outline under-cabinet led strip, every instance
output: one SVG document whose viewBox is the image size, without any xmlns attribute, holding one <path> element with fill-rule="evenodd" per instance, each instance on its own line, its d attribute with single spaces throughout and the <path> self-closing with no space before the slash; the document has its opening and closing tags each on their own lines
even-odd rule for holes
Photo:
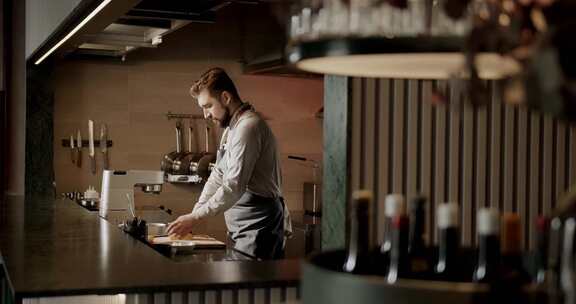
<svg viewBox="0 0 576 304">
<path fill-rule="evenodd" d="M 87 16 L 71 31 L 62 39 L 48 51 L 39 59 L 35 62 L 35 66 L 39 64 L 58 48 L 77 32 L 88 22 L 97 14 L 109 4 L 113 0 L 105 0 L 97 7 Z"/>
</svg>

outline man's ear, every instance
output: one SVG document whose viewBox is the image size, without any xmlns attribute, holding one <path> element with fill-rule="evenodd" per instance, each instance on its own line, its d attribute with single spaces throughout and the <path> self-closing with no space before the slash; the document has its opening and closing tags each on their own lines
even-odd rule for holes
<svg viewBox="0 0 576 304">
<path fill-rule="evenodd" d="M 225 105 L 229 105 L 231 103 L 232 99 L 232 97 L 230 93 L 226 91 L 223 91 L 221 94 L 222 100 Z"/>
</svg>

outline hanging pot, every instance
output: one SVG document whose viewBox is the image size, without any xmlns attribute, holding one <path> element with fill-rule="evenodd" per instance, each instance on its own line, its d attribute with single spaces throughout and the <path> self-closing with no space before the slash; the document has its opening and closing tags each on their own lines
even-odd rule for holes
<svg viewBox="0 0 576 304">
<path fill-rule="evenodd" d="M 164 156 L 161 163 L 161 170 L 167 173 L 171 174 L 174 161 L 181 155 L 182 151 L 182 135 L 181 131 L 182 123 L 179 119 L 176 123 L 175 132 L 176 130 L 176 151 L 173 151 L 165 155 Z"/>
<path fill-rule="evenodd" d="M 210 151 L 210 127 L 207 121 L 205 130 L 206 134 L 206 141 L 205 152 L 203 156 L 198 160 L 196 171 L 198 175 L 204 179 L 204 180 L 208 178 L 216 160 L 216 154 Z M 191 170 L 193 165 L 191 162 Z"/>
<path fill-rule="evenodd" d="M 183 152 L 179 158 L 175 160 L 172 167 L 174 174 L 181 175 L 192 175 L 196 173 L 189 169 L 191 168 L 190 165 L 193 162 L 197 162 L 204 154 L 200 152 L 196 152 L 192 152 L 192 143 L 194 135 L 194 132 L 192 124 L 192 119 L 188 129 L 188 151 Z M 196 151 L 199 149 L 196 147 Z M 197 141 L 194 142 L 197 143 Z"/>
</svg>

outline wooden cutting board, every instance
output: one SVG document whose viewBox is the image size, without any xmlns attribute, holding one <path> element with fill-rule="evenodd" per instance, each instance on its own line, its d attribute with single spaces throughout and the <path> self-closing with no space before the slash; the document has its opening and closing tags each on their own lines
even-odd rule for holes
<svg viewBox="0 0 576 304">
<path fill-rule="evenodd" d="M 193 235 L 189 234 L 183 237 L 169 236 L 158 236 L 151 239 L 151 244 L 164 245 L 171 245 L 174 241 L 181 240 L 187 240 L 193 242 L 195 248 L 225 248 L 225 243 L 218 240 L 212 237 L 204 235 Z"/>
</svg>

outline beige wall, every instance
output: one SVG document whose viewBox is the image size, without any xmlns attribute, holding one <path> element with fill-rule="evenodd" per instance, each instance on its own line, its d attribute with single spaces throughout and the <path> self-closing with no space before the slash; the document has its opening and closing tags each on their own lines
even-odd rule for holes
<svg viewBox="0 0 576 304">
<path fill-rule="evenodd" d="M 284 176 L 284 192 L 289 208 L 295 210 L 302 210 L 301 194 L 303 182 L 311 179 L 311 170 L 294 161 L 287 160 L 287 154 L 302 155 L 320 160 L 322 151 L 322 121 L 313 116 L 322 105 L 323 85 L 322 79 L 311 79 L 242 75 L 239 61 L 241 57 L 241 42 L 239 33 L 225 25 L 192 25 L 168 36 L 158 49 L 141 50 L 129 55 L 125 63 L 105 61 L 68 61 L 59 65 L 55 73 L 55 120 L 54 164 L 58 192 L 86 189 L 90 185 L 100 187 L 102 174 L 90 175 L 86 148 L 83 152 L 83 168 L 77 168 L 71 163 L 69 150 L 61 146 L 61 140 L 68 138 L 80 127 L 83 138 L 87 140 L 87 119 L 93 119 L 98 131 L 101 123 L 107 123 L 113 145 L 110 152 L 110 163 L 112 169 L 159 169 L 162 155 L 175 149 L 174 134 L 174 121 L 168 121 L 165 115 L 168 111 L 175 112 L 201 114 L 200 110 L 187 93 L 191 83 L 206 69 L 213 66 L 225 67 L 236 83 L 242 98 L 250 102 L 267 118 L 279 142 Z M 162 193 L 158 196 L 139 194 L 136 198 L 137 205 L 162 204 L 180 213 L 189 212 L 201 190 L 201 186 L 180 185 L 165 185 Z M 216 220 L 213 225 L 223 229 L 222 221 Z M 101 171 L 101 155 L 97 154 L 98 167 Z M 204 141 L 203 132 L 199 132 L 200 140 Z"/>
</svg>

